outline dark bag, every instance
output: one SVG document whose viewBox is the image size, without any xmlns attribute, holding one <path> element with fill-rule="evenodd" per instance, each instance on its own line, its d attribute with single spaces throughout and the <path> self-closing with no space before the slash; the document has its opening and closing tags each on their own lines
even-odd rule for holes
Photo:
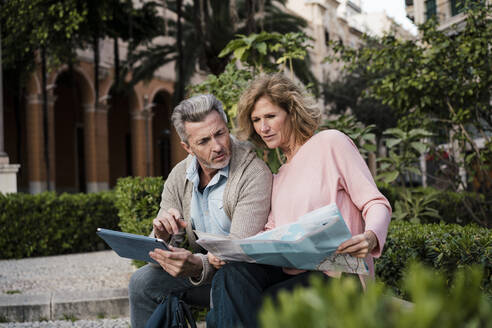
<svg viewBox="0 0 492 328">
<path fill-rule="evenodd" d="M 144 328 L 188 328 L 188 323 L 191 328 L 197 328 L 196 323 L 187 304 L 174 294 L 169 294 L 164 300 L 155 310 L 147 322 Z"/>
</svg>

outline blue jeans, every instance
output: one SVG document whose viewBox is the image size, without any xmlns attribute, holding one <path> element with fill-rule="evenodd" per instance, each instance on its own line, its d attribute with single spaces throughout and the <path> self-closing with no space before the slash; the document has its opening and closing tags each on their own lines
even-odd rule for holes
<svg viewBox="0 0 492 328">
<path fill-rule="evenodd" d="M 247 263 L 228 263 L 215 274 L 212 284 L 211 295 L 211 309 L 207 316 L 207 327 L 217 327 L 221 328 L 234 327 L 258 327 L 258 322 L 257 317 L 264 297 L 269 296 L 275 299 L 278 293 L 282 290 L 291 290 L 298 286 L 309 286 L 309 278 L 313 275 L 318 275 L 325 279 L 330 278 L 320 272 L 314 271 L 310 271 L 296 275 L 289 275 L 283 272 L 282 268 L 272 266 Z"/>
<path fill-rule="evenodd" d="M 210 291 L 210 284 L 197 287 L 191 284 L 187 278 L 176 278 L 170 275 L 160 267 L 148 264 L 139 269 L 131 276 L 129 286 L 129 297 L 131 324 L 132 328 L 144 327 L 147 321 L 150 317 L 155 309 L 169 293 L 173 292 L 183 294 L 183 299 L 186 303 L 191 305 L 208 306 Z"/>
</svg>

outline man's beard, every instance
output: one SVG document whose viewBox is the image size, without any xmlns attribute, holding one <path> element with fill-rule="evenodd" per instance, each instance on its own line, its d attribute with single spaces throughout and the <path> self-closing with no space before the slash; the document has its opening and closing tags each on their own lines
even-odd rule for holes
<svg viewBox="0 0 492 328">
<path fill-rule="evenodd" d="M 200 164 L 209 169 L 212 169 L 219 170 L 225 167 L 229 164 L 230 160 L 230 155 L 229 153 L 225 153 L 225 157 L 224 160 L 218 163 L 210 162 L 201 158 L 197 156 L 197 160 L 198 160 Z"/>
</svg>

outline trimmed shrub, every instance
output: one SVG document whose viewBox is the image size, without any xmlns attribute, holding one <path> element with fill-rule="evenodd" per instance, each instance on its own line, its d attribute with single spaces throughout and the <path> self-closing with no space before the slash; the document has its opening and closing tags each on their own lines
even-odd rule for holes
<svg viewBox="0 0 492 328">
<path fill-rule="evenodd" d="M 449 279 L 457 269 L 466 265 L 477 264 L 483 266 L 484 272 L 482 287 L 488 294 L 492 295 L 492 233 L 489 229 L 472 225 L 462 226 L 454 224 L 420 224 L 401 221 L 393 221 L 390 225 L 388 236 L 382 256 L 376 260 L 376 275 L 389 286 L 393 287 L 398 294 L 402 294 L 401 281 L 403 273 L 409 262 L 414 260 L 422 262 L 444 273 Z"/>
<path fill-rule="evenodd" d="M 106 192 L 87 194 L 65 194 L 57 195 L 51 191 L 34 195 L 20 193 L 4 195 L 0 193 L 0 258 L 4 259 L 54 255 L 71 253 L 92 251 L 104 248 L 105 244 L 95 233 L 98 227 L 113 229 L 118 229 L 118 220 L 117 211 L 114 202 L 114 196 L 112 192 Z"/>
<path fill-rule="evenodd" d="M 118 179 L 115 189 L 115 203 L 118 210 L 118 215 L 120 219 L 119 225 L 122 231 L 142 235 L 149 235 L 152 230 L 152 220 L 156 217 L 159 210 L 162 190 L 164 185 L 164 180 L 160 177 L 148 177 L 144 178 L 138 177 L 126 177 Z"/>
<path fill-rule="evenodd" d="M 492 327 L 492 304 L 490 299 L 480 291 L 481 270 L 477 267 L 460 270 L 456 275 L 450 289 L 446 281 L 446 277 L 420 265 L 414 265 L 404 279 L 404 288 L 412 304 L 399 301 L 390 296 L 390 292 L 380 283 L 369 283 L 365 294 L 361 291 L 360 282 L 353 278 L 334 279 L 327 283 L 319 279 L 312 279 L 312 287 L 295 289 L 292 293 L 281 292 L 275 305 L 269 298 L 264 304 L 259 316 L 262 327 L 275 328 L 303 327 L 336 328 L 341 327 L 396 328 L 417 327 L 421 328 L 444 327 Z"/>
</svg>

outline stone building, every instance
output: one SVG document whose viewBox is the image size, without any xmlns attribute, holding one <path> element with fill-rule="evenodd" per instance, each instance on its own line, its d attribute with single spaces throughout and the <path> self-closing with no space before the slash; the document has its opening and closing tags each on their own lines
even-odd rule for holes
<svg viewBox="0 0 492 328">
<path fill-rule="evenodd" d="M 305 33 L 314 39 L 313 47 L 310 51 L 310 56 L 312 64 L 312 71 L 319 82 L 324 82 L 337 76 L 340 70 L 340 66 L 335 63 L 327 63 L 323 61 L 330 53 L 328 43 L 331 40 L 341 41 L 346 45 L 356 47 L 360 45 L 363 32 L 350 24 L 348 18 L 352 15 L 361 13 L 360 0 L 289 0 L 287 4 L 288 9 L 304 18 L 309 23 Z"/>
<path fill-rule="evenodd" d="M 464 20 L 464 16 L 462 12 L 462 7 L 461 3 L 465 0 L 405 0 L 407 16 L 418 25 L 423 23 L 433 16 L 437 16 L 441 28 L 445 29 Z M 478 2 L 483 0 L 473 0 Z"/>
<path fill-rule="evenodd" d="M 48 148 L 50 189 L 60 192 L 93 192 L 110 189 L 115 185 L 117 178 L 127 176 L 167 176 L 171 168 L 185 156 L 169 120 L 175 75 L 173 66 L 169 65 L 160 69 L 149 83 L 139 83 L 129 93 L 121 94 L 113 93 L 113 42 L 109 40 L 100 40 L 99 101 L 95 101 L 93 56 L 91 50 L 78 50 L 78 64 L 71 70 L 64 66 L 50 72 L 47 77 L 48 101 Z M 41 71 L 39 67 L 29 79 L 20 113 L 14 113 L 13 96 L 4 93 L 5 150 L 11 162 L 21 164 L 18 176 L 18 191 L 36 193 L 47 190 L 48 184 L 44 138 L 41 80 Z M 120 52 L 124 58 L 127 46 L 121 45 Z"/>
<path fill-rule="evenodd" d="M 331 54 L 327 43 L 331 40 L 341 41 L 345 45 L 353 47 L 359 47 L 362 43 L 362 35 L 365 33 L 374 36 L 381 36 L 387 33 L 391 33 L 400 38 L 409 39 L 413 37 L 410 33 L 397 23 L 384 12 L 378 13 L 366 13 L 361 10 L 361 0 L 289 0 L 286 7 L 293 12 L 303 17 L 308 23 L 307 34 L 314 38 L 313 47 L 310 52 L 312 64 L 312 70 L 319 82 L 324 82 L 335 79 L 340 72 L 340 64 L 324 62 L 325 58 Z"/>
</svg>

